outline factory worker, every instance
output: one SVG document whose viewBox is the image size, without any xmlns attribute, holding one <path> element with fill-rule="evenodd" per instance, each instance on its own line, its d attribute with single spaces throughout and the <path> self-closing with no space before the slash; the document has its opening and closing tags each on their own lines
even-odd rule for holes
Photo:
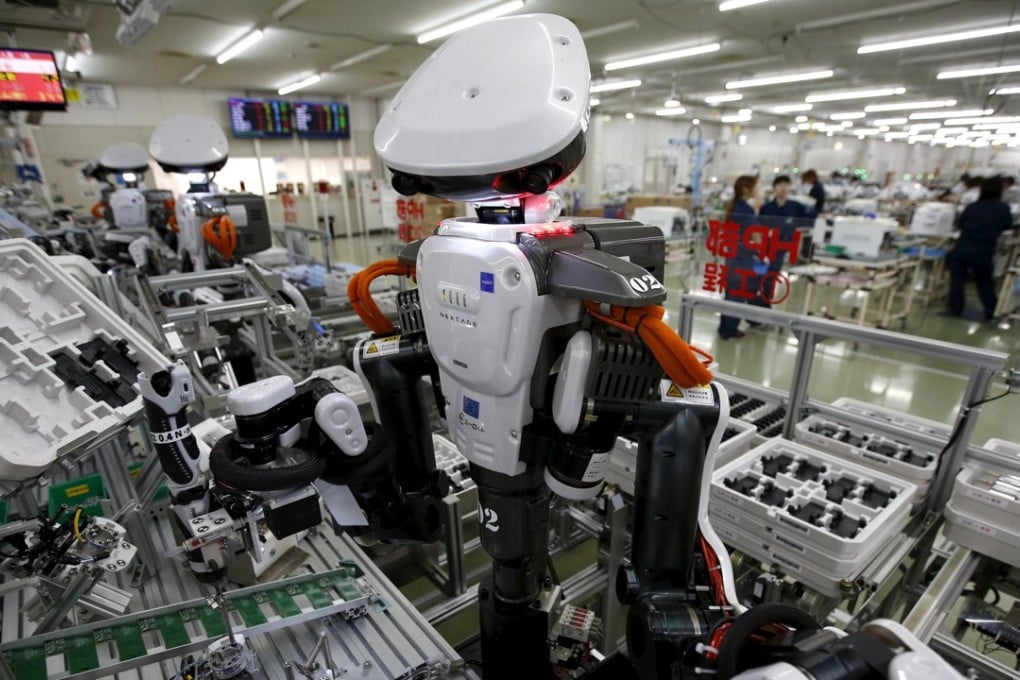
<svg viewBox="0 0 1020 680">
<path fill-rule="evenodd" d="M 814 217 L 824 213 L 825 201 L 825 190 L 818 177 L 817 172 L 813 169 L 809 169 L 803 173 L 802 178 L 806 192 L 811 198 L 815 199 L 815 204 L 811 216 Z"/>
<path fill-rule="evenodd" d="M 753 204 L 757 190 L 757 178 L 749 175 L 742 175 L 735 180 L 733 199 L 728 203 L 723 223 L 734 222 L 740 226 L 740 239 L 736 256 L 726 258 L 727 272 L 726 299 L 739 302 L 747 299 L 734 294 L 742 290 L 756 293 L 758 286 L 758 277 L 743 278 L 736 270 L 754 270 L 757 260 L 756 254 L 745 246 L 743 239 L 744 231 L 757 221 Z M 739 330 L 740 318 L 722 314 L 718 331 L 719 336 L 725 340 L 744 337 L 744 333 Z"/>
<path fill-rule="evenodd" d="M 773 181 L 773 198 L 763 205 L 759 213 L 760 224 L 778 230 L 779 242 L 786 243 L 792 241 L 796 227 L 811 225 L 808 211 L 803 204 L 789 199 L 792 183 L 791 178 L 786 175 L 777 175 Z M 768 272 L 781 272 L 786 253 L 780 249 L 768 264 Z M 752 304 L 771 309 L 771 303 L 765 298 L 771 298 L 773 291 L 769 289 L 764 296 L 756 297 Z M 771 282 L 773 289 L 775 281 Z"/>
</svg>

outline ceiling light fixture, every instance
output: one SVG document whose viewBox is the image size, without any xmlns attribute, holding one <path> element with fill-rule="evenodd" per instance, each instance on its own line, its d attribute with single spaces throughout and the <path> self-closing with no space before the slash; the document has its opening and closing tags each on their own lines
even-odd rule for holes
<svg viewBox="0 0 1020 680">
<path fill-rule="evenodd" d="M 801 23 L 795 25 L 794 30 L 798 33 L 823 28 L 827 28 L 889 16 L 899 16 L 915 11 L 919 11 L 947 5 L 955 4 L 960 0 L 921 0 L 919 1 L 893 5 L 876 9 L 842 15 L 838 15 Z"/>
<path fill-rule="evenodd" d="M 592 107 L 597 106 L 601 103 L 599 98 L 590 98 L 589 102 L 589 106 Z"/>
<path fill-rule="evenodd" d="M 980 117 L 947 119 L 943 124 L 947 126 L 976 125 L 1006 124 L 1020 122 L 1020 116 L 1000 116 L 996 117 L 992 116 L 990 117 Z"/>
<path fill-rule="evenodd" d="M 255 29 L 238 40 L 215 57 L 218 64 L 224 64 L 252 46 L 263 38 L 264 32 L 259 29 Z"/>
<path fill-rule="evenodd" d="M 184 75 L 179 81 L 179 85 L 185 85 L 193 81 L 207 69 L 207 64 L 200 64 Z"/>
<path fill-rule="evenodd" d="M 723 0 L 718 7 L 720 12 L 729 11 L 767 2 L 769 0 Z"/>
<path fill-rule="evenodd" d="M 721 49 L 721 43 L 716 42 L 703 45 L 679 49 L 638 57 L 631 58 L 607 63 L 604 68 L 608 72 L 656 63 L 675 60 L 715 52 Z"/>
<path fill-rule="evenodd" d="M 389 44 L 382 44 L 337 62 L 330 66 L 330 70 L 339 70 L 372 58 L 392 49 L 393 46 Z"/>
<path fill-rule="evenodd" d="M 739 101 L 743 99 L 743 95 L 740 93 L 728 93 L 728 94 L 707 95 L 703 99 L 706 104 L 712 105 L 716 105 L 724 103 Z"/>
<path fill-rule="evenodd" d="M 834 77 L 834 71 L 830 69 L 775 75 L 727 82 L 725 86 L 726 90 L 799 82 L 807 80 L 816 80 Z"/>
<path fill-rule="evenodd" d="M 638 28 L 640 24 L 635 18 L 628 20 L 581 32 L 581 37 L 586 41 L 599 37 L 615 33 Z"/>
<path fill-rule="evenodd" d="M 869 105 L 865 106 L 865 111 L 869 113 L 877 112 L 896 111 L 909 111 L 913 110 L 941 108 L 955 106 L 958 100 L 952 99 L 942 99 L 940 100 L 935 100 L 903 102 Z"/>
<path fill-rule="evenodd" d="M 725 115 L 720 118 L 721 123 L 737 123 L 746 122 L 751 120 L 751 112 L 743 110 L 740 113 L 731 115 Z"/>
<path fill-rule="evenodd" d="M 73 73 L 79 71 L 79 65 L 75 53 L 69 52 L 66 57 L 64 63 L 64 70 Z"/>
<path fill-rule="evenodd" d="M 672 96 L 664 101 L 664 106 L 667 108 L 675 108 L 681 106 L 680 100 Z"/>
<path fill-rule="evenodd" d="M 982 67 L 966 69 L 951 70 L 939 72 L 936 76 L 938 80 L 952 79 L 985 76 L 1020 72 L 1020 64 L 1007 65 L 991 67 Z"/>
<path fill-rule="evenodd" d="M 280 21 L 285 17 L 290 14 L 307 1 L 308 0 L 287 0 L 272 12 L 273 20 Z"/>
<path fill-rule="evenodd" d="M 655 111 L 655 115 L 660 116 L 674 116 L 681 115 L 687 112 L 684 107 L 674 107 L 670 108 L 659 109 Z"/>
<path fill-rule="evenodd" d="M 886 141 L 890 141 L 896 139 L 903 139 L 907 138 L 912 135 L 910 132 L 890 132 L 885 135 Z"/>
<path fill-rule="evenodd" d="M 849 121 L 862 119 L 866 117 L 866 114 L 863 110 L 858 112 L 850 112 L 834 113 L 829 116 L 830 120 L 837 121 Z"/>
<path fill-rule="evenodd" d="M 910 126 L 910 130 L 913 132 L 922 131 L 933 130 L 937 130 L 943 126 L 938 123 L 922 123 Z"/>
<path fill-rule="evenodd" d="M 804 104 L 798 104 L 780 105 L 771 107 L 771 112 L 778 114 L 802 112 L 810 111 L 814 108 L 812 104 L 802 103 Z"/>
<path fill-rule="evenodd" d="M 804 115 L 800 115 L 795 118 L 795 122 L 798 123 L 804 123 L 808 121 L 808 116 Z"/>
<path fill-rule="evenodd" d="M 993 109 L 970 109 L 968 110 L 954 110 L 928 111 L 913 113 L 909 115 L 909 120 L 926 120 L 969 117 L 987 116 L 993 113 Z"/>
<path fill-rule="evenodd" d="M 989 95 L 1015 95 L 1020 94 L 1020 86 L 1012 86 L 1008 87 L 996 88 L 990 90 Z"/>
<path fill-rule="evenodd" d="M 904 94 L 906 90 L 903 86 L 892 86 L 888 87 L 864 89 L 835 92 L 825 92 L 812 94 L 805 97 L 805 102 L 814 103 L 840 101 L 870 98 L 899 95 Z"/>
<path fill-rule="evenodd" d="M 508 2 L 504 2 L 458 20 L 442 25 L 419 34 L 416 38 L 417 44 L 424 44 L 485 22 L 518 10 L 524 7 L 524 0 L 512 0 Z"/>
<path fill-rule="evenodd" d="M 639 79 L 610 81 L 592 85 L 590 88 L 590 94 L 615 91 L 638 87 L 641 85 L 642 81 Z"/>
<path fill-rule="evenodd" d="M 313 85 L 317 83 L 321 80 L 321 74 L 313 74 L 302 79 L 279 88 L 277 93 L 280 95 L 285 95 Z"/>
<path fill-rule="evenodd" d="M 950 33 L 918 38 L 898 40 L 860 46 L 857 51 L 858 55 L 896 50 L 983 38 L 1008 34 L 1020 31 L 1020 24 L 1009 25 Z"/>
<path fill-rule="evenodd" d="M 908 123 L 908 118 L 904 117 L 900 117 L 898 118 L 874 119 L 873 124 L 879 127 L 883 126 L 904 125 Z"/>
</svg>

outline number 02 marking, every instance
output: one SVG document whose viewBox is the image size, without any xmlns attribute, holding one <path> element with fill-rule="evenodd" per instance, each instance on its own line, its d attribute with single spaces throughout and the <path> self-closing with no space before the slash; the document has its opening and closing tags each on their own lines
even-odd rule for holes
<svg viewBox="0 0 1020 680">
<path fill-rule="evenodd" d="M 641 293 L 645 293 L 651 290 L 660 290 L 664 288 L 655 277 L 649 273 L 640 277 L 633 277 L 629 279 L 629 286 L 636 292 Z"/>
</svg>

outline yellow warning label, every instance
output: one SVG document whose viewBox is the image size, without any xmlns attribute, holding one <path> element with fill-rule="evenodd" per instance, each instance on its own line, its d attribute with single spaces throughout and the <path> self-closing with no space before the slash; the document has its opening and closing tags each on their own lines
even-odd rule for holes
<svg viewBox="0 0 1020 680">
<path fill-rule="evenodd" d="M 375 342 L 371 342 L 365 350 L 365 355 L 375 354 L 379 352 L 378 346 Z"/>
<path fill-rule="evenodd" d="M 83 484 L 72 487 L 65 489 L 65 494 L 67 498 L 71 498 L 85 494 L 90 491 L 90 487 L 86 484 Z"/>
<path fill-rule="evenodd" d="M 666 393 L 667 397 L 678 398 L 682 398 L 685 396 L 680 389 L 675 383 L 671 383 Z"/>
</svg>

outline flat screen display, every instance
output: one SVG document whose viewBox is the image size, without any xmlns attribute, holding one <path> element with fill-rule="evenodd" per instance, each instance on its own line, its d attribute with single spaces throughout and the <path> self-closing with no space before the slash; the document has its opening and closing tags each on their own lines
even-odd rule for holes
<svg viewBox="0 0 1020 680">
<path fill-rule="evenodd" d="M 0 109 L 13 110 L 67 110 L 67 101 L 53 52 L 38 50 L 16 49 L 0 49 Z"/>
<path fill-rule="evenodd" d="M 291 109 L 290 101 L 272 100 L 233 98 L 229 100 L 232 133 L 237 137 L 250 138 L 277 138 L 290 137 L 293 133 Z"/>
<path fill-rule="evenodd" d="M 350 139 L 350 134 L 348 108 L 346 104 L 325 102 L 295 102 L 294 107 L 294 119 L 295 129 L 299 137 L 306 138 L 333 139 Z"/>
</svg>

